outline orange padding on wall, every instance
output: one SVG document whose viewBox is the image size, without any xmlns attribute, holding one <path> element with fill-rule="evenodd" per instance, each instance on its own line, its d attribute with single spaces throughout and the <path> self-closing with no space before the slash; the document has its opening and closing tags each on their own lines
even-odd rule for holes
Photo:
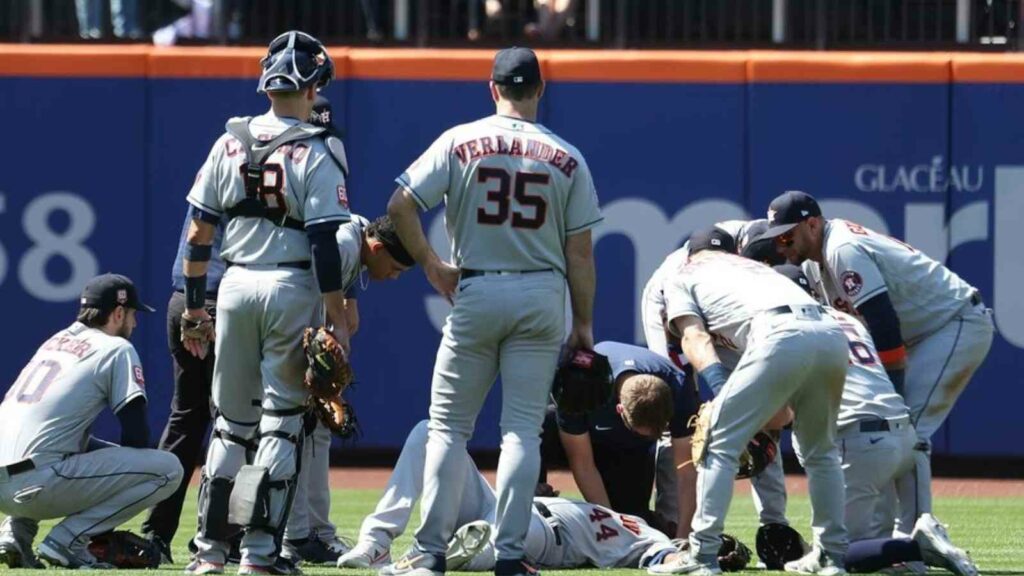
<svg viewBox="0 0 1024 576">
<path fill-rule="evenodd" d="M 666 83 L 947 83 L 1024 83 L 1024 55 L 1014 54 L 739 51 L 614 51 L 538 50 L 546 78 L 555 81 Z M 239 78 L 257 77 L 263 48 L 187 47 L 161 48 L 144 45 L 46 45 L 0 44 L 0 76 L 54 77 Z M 331 47 L 329 51 L 336 63 L 338 78 L 414 80 L 486 80 L 494 50 L 404 49 Z"/>
</svg>

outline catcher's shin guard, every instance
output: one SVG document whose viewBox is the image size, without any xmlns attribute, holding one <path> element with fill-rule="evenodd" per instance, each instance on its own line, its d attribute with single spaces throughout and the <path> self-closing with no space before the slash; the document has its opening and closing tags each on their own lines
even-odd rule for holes
<svg viewBox="0 0 1024 576">
<path fill-rule="evenodd" d="M 228 514 L 229 498 L 232 492 L 233 482 L 230 478 L 216 477 L 208 477 L 204 469 L 202 474 L 199 495 L 198 509 L 199 533 L 205 538 L 212 540 L 223 541 L 228 539 L 235 532 L 228 523 Z"/>
<path fill-rule="evenodd" d="M 236 422 L 218 414 L 216 419 L 207 457 L 207 464 L 203 471 L 199 499 L 199 533 L 206 539 L 221 541 L 229 539 L 237 531 L 237 527 L 231 526 L 228 520 L 229 502 L 233 487 L 233 479 L 246 461 L 247 450 L 252 448 L 256 425 Z"/>
<path fill-rule="evenodd" d="M 276 550 L 280 549 L 295 493 L 299 476 L 304 435 L 303 417 L 305 406 L 291 409 L 279 410 L 265 409 L 261 424 L 260 443 L 253 466 L 245 468 L 253 470 L 254 485 L 258 485 L 260 470 L 266 471 L 265 484 L 265 515 L 259 515 L 246 525 L 246 530 L 261 530 L 273 534 Z M 248 495 L 255 500 L 261 497 L 257 494 Z"/>
</svg>

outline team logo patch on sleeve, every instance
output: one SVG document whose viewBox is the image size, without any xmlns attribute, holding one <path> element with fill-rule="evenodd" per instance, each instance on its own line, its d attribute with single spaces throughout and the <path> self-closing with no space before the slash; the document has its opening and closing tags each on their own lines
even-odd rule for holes
<svg viewBox="0 0 1024 576">
<path fill-rule="evenodd" d="M 349 200 L 348 200 L 346 187 L 343 185 L 337 185 L 337 196 L 339 204 L 346 208 L 349 208 Z"/>
<path fill-rule="evenodd" d="M 142 367 L 137 365 L 132 366 L 134 381 L 141 387 L 145 388 L 145 382 Z"/>
<path fill-rule="evenodd" d="M 853 297 L 860 293 L 863 287 L 863 281 L 860 275 L 856 272 L 851 270 L 843 273 L 840 278 L 842 286 L 848 296 Z"/>
</svg>

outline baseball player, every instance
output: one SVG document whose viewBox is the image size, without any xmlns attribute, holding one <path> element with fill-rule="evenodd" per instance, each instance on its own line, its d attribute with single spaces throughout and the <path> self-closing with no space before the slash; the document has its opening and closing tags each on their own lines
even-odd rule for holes
<svg viewBox="0 0 1024 576">
<path fill-rule="evenodd" d="M 566 278 L 572 305 L 572 327 L 568 340 L 569 348 L 593 348 L 592 313 L 595 274 L 590 230 L 602 220 L 590 172 L 580 151 L 537 122 L 537 109 L 544 87 L 536 54 L 525 48 L 511 48 L 497 52 L 489 85 L 497 114 L 446 131 L 401 175 L 388 207 L 403 243 L 422 267 L 434 288 L 453 303 L 437 356 L 432 385 L 422 522 L 408 557 L 382 570 L 383 575 L 437 576 L 445 571 L 444 552 L 455 527 L 466 455 L 464 449 L 483 401 L 499 372 L 502 378 L 501 454 L 498 467 L 497 504 L 496 573 L 500 576 L 525 574 L 523 541 L 529 522 L 530 501 L 538 479 L 540 433 L 550 387 L 564 337 Z M 416 210 L 436 207 L 444 199 L 454 264 L 443 263 L 427 242 Z"/>
<path fill-rule="evenodd" d="M 565 414 L 552 407 L 545 422 L 541 451 L 545 465 L 564 462 L 568 464 L 575 481 L 586 501 L 645 519 L 650 524 L 680 537 L 688 536 L 693 507 L 682 507 L 677 517 L 658 518 L 649 511 L 649 504 L 655 476 L 654 447 L 663 431 L 668 430 L 676 460 L 683 462 L 690 460 L 690 445 L 687 439 L 693 434 L 688 422 L 697 411 L 698 399 L 694 384 L 669 360 L 645 348 L 616 342 L 600 342 L 594 350 L 608 357 L 616 384 L 614 397 L 604 406 L 589 414 Z M 688 474 L 693 471 L 692 465 L 674 469 L 675 474 Z M 671 483 L 674 488 L 690 484 L 683 480 Z M 683 501 L 692 501 L 692 491 L 683 496 Z"/>
<path fill-rule="evenodd" d="M 87 549 L 91 536 L 111 530 L 176 491 L 184 473 L 175 455 L 149 448 L 145 384 L 141 362 L 129 339 L 136 324 L 136 311 L 154 311 L 141 302 L 133 282 L 124 276 L 107 274 L 91 279 L 83 289 L 76 323 L 50 337 L 38 350 L 8 390 L 0 410 L 0 511 L 11 516 L 0 527 L 0 560 L 10 567 L 39 567 L 31 548 L 40 520 L 62 518 L 39 545 L 39 554 L 52 565 L 73 568 L 110 568 L 97 562 Z M 121 422 L 121 445 L 90 441 L 89 430 L 104 407 L 109 407 Z"/>
<path fill-rule="evenodd" d="M 330 519 L 329 453 L 332 434 L 318 421 L 307 435 L 304 443 L 301 469 L 295 498 L 284 535 L 283 555 L 308 563 L 335 563 L 340 555 L 348 551 L 351 546 L 339 537 L 335 526 Z M 339 250 L 343 256 L 342 273 L 346 287 L 345 298 L 345 309 L 350 336 L 357 332 L 359 319 L 357 304 L 359 284 L 351 274 L 361 269 L 368 270 L 372 280 L 392 280 L 415 263 L 398 239 L 389 217 L 384 216 L 371 224 L 361 217 L 353 214 L 352 222 L 341 226 L 336 234 Z M 340 139 L 340 132 L 333 123 L 333 113 L 330 100 L 318 94 L 310 119 L 311 124 L 326 128 L 328 135 L 325 142 L 337 157 L 345 159 L 344 147 Z"/>
<path fill-rule="evenodd" d="M 909 421 L 909 412 L 903 400 L 896 392 L 879 360 L 874 344 L 866 329 L 856 318 L 831 307 L 826 307 L 826 313 L 836 321 L 846 334 L 849 348 L 849 360 L 838 418 L 836 436 L 839 447 L 844 475 L 846 500 L 846 526 L 851 541 L 880 537 L 891 532 L 891 520 L 883 526 L 882 517 L 887 503 L 885 497 L 896 479 L 912 467 L 915 433 Z M 798 266 L 788 264 L 773 267 L 776 271 L 790 279 L 817 299 L 809 281 Z"/>
<path fill-rule="evenodd" d="M 987 354 L 995 334 L 990 310 L 984 306 L 979 291 L 941 264 L 905 243 L 844 220 L 824 218 L 816 200 L 805 192 L 789 191 L 772 200 L 767 214 L 771 227 L 761 238 L 774 238 L 780 252 L 794 265 L 809 260 L 820 266 L 821 291 L 835 307 L 861 317 L 867 326 L 892 383 L 906 401 L 917 436 L 914 455 L 915 467 L 897 481 L 901 510 L 896 530 L 907 535 L 921 514 L 931 511 L 930 438 L 945 420 L 955 402 Z"/>
<path fill-rule="evenodd" d="M 174 386 L 170 414 L 157 448 L 173 453 L 182 465 L 184 476 L 178 489 L 169 497 L 153 507 L 142 524 L 142 532 L 160 549 L 163 563 L 173 563 L 170 545 L 179 526 L 183 504 L 194 469 L 205 455 L 202 450 L 211 419 L 210 396 L 215 356 L 208 353 L 203 359 L 192 355 L 184 346 L 181 339 L 181 316 L 185 309 L 184 280 L 182 265 L 187 245 L 187 235 L 193 216 L 191 207 L 183 224 L 172 272 L 173 291 L 168 302 L 167 315 L 167 336 L 173 368 Z M 205 307 L 211 316 L 215 315 L 217 291 L 226 266 L 218 254 L 223 237 L 223 226 L 218 226 L 212 244 L 207 276 L 207 296 Z"/>
<path fill-rule="evenodd" d="M 719 574 L 716 557 L 738 467 L 738 456 L 750 438 L 788 404 L 795 414 L 793 428 L 800 457 L 809 477 L 814 537 L 813 561 L 801 566 L 809 573 L 840 574 L 848 541 L 843 522 L 843 478 L 834 437 L 842 385 L 845 377 L 848 349 L 842 330 L 809 295 L 762 264 L 735 255 L 730 237 L 715 227 L 692 235 L 689 242 L 690 257 L 664 285 L 668 321 L 674 335 L 681 337 L 682 350 L 701 378 L 720 393 L 715 399 L 704 457 L 698 463 L 698 495 L 688 553 L 677 562 L 651 568 L 664 573 Z M 716 353 L 715 343 L 741 354 L 737 368 L 729 374 Z"/>
<path fill-rule="evenodd" d="M 351 547 L 338 537 L 336 527 L 330 520 L 329 452 L 331 443 L 331 433 L 317 421 L 306 437 L 295 498 L 285 531 L 284 555 L 292 559 L 312 563 L 335 563 L 340 555 L 348 551 Z M 346 310 L 354 309 L 356 300 L 357 274 L 366 269 L 369 279 L 379 281 L 395 279 L 415 263 L 403 246 L 388 215 L 371 222 L 358 215 L 352 215 L 352 221 L 341 226 L 336 235 L 339 250 L 342 255 L 342 273 L 346 294 Z"/>
<path fill-rule="evenodd" d="M 591 565 L 601 568 L 641 566 L 641 556 L 652 558 L 660 552 L 676 552 L 668 536 L 648 526 L 642 518 L 617 513 L 603 506 L 557 498 L 535 498 L 523 550 L 532 564 L 552 568 L 568 568 Z M 428 431 L 427 421 L 421 421 L 409 434 L 383 494 L 374 511 L 362 523 L 357 544 L 339 559 L 337 566 L 351 568 L 375 568 L 389 563 L 391 543 L 404 532 L 423 489 Z M 495 493 L 467 454 L 464 477 L 459 480 L 466 486 L 456 517 L 460 527 L 447 547 L 448 570 L 487 571 L 495 568 L 492 540 L 496 505 Z"/>
<path fill-rule="evenodd" d="M 661 355 L 670 358 L 681 369 L 688 363 L 677 340 L 672 339 L 667 330 L 665 315 L 666 311 L 663 284 L 689 257 L 689 243 L 684 243 L 683 247 L 671 253 L 648 280 L 641 297 L 641 315 L 648 348 Z M 657 447 L 656 494 L 655 511 L 665 518 L 692 517 L 696 487 L 696 470 L 690 466 L 678 467 L 671 440 L 663 437 Z M 776 458 L 764 471 L 750 478 L 752 488 L 751 495 L 762 527 L 777 524 L 788 525 L 786 514 L 787 497 L 781 457 Z M 771 264 L 781 264 L 785 260 L 776 253 L 774 246 L 770 241 L 756 241 L 767 228 L 767 219 L 749 221 L 733 220 L 716 223 L 715 228 L 729 237 L 739 254 L 754 260 Z M 716 350 L 724 365 L 731 370 L 738 364 L 739 355 L 728 348 L 719 345 Z M 680 523 L 678 536 L 683 537 L 689 534 L 690 522 Z M 691 502 L 688 510 L 680 510 L 678 503 L 681 497 L 683 502 Z M 682 446 L 684 453 L 689 451 L 687 446 Z M 714 395 L 720 390 L 711 390 Z"/>
<path fill-rule="evenodd" d="M 826 312 L 844 329 L 849 345 L 849 361 L 839 414 L 837 435 L 844 474 L 846 502 L 845 519 L 851 545 L 846 557 L 847 568 L 853 571 L 873 571 L 896 564 L 924 561 L 962 576 L 976 576 L 977 569 L 967 554 L 953 545 L 943 527 L 929 514 L 923 514 L 917 521 L 911 538 L 898 541 L 887 537 L 892 531 L 892 496 L 896 479 L 913 466 L 913 448 L 916 438 L 907 407 L 895 390 L 879 360 L 878 353 L 866 328 L 853 316 L 826 306 Z M 817 300 L 819 295 L 799 267 L 787 264 L 773 267 L 776 271 L 793 281 Z M 870 541 L 855 548 L 853 542 Z"/>
<path fill-rule="evenodd" d="M 228 552 L 229 522 L 244 526 L 239 573 L 290 573 L 296 569 L 278 555 L 296 483 L 307 394 L 302 384 L 306 361 L 298 341 L 319 307 L 345 353 L 350 350 L 344 306 L 344 285 L 358 277 L 358 265 L 346 279 L 336 239 L 339 225 L 350 220 L 343 163 L 323 141 L 324 129 L 307 124 L 317 92 L 333 78 L 333 64 L 319 40 L 294 30 L 271 41 L 257 90 L 269 96 L 271 109 L 256 118 L 233 118 L 214 146 L 187 198 L 197 216 L 191 223 L 184 263 L 186 310 L 183 316 L 183 338 L 186 348 L 202 358 L 208 344 L 210 319 L 204 308 L 207 264 L 216 223 L 226 220 L 221 256 L 228 265 L 218 291 L 214 370 L 212 396 L 217 415 L 201 484 L 196 557 L 187 570 L 195 574 L 222 573 Z M 254 463 L 244 467 L 247 447 L 256 448 Z"/>
</svg>

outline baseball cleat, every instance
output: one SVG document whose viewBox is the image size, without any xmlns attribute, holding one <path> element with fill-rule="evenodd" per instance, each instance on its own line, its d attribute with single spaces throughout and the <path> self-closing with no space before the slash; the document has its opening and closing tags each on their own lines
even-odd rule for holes
<svg viewBox="0 0 1024 576">
<path fill-rule="evenodd" d="M 958 576 L 977 576 L 979 572 L 977 567 L 966 552 L 953 545 L 945 528 L 936 518 L 929 513 L 925 513 L 920 516 L 916 523 L 911 537 L 919 546 L 922 557 L 928 565 L 947 569 Z"/>
<path fill-rule="evenodd" d="M 47 536 L 40 545 L 38 550 L 39 556 L 48 562 L 51 566 L 75 569 L 91 569 L 104 570 L 115 568 L 111 564 L 100 562 L 87 551 L 83 550 L 77 553 L 70 548 L 54 540 L 51 536 Z"/>
<path fill-rule="evenodd" d="M 446 570 L 445 556 L 432 554 L 420 550 L 414 546 L 404 557 L 397 561 L 384 567 L 378 572 L 379 576 L 443 576 Z"/>
<path fill-rule="evenodd" d="M 784 563 L 784 568 L 785 572 L 823 576 L 840 576 L 846 574 L 845 568 L 839 566 L 820 548 L 814 547 L 809 553 L 799 559 Z"/>
<path fill-rule="evenodd" d="M 301 539 L 288 541 L 286 547 L 290 558 L 295 558 L 310 564 L 335 564 L 343 553 L 348 552 L 351 548 L 340 541 L 326 542 L 311 535 L 310 537 Z"/>
<path fill-rule="evenodd" d="M 303 573 L 298 566 L 297 562 L 290 558 L 279 556 L 273 565 L 267 566 L 241 563 L 238 570 L 238 575 L 282 575 L 286 576 L 293 575 L 302 575 Z"/>
<path fill-rule="evenodd" d="M 174 564 L 171 554 L 171 550 L 170 545 L 159 536 L 150 533 L 146 538 L 160 551 L 161 559 L 161 564 Z"/>
<path fill-rule="evenodd" d="M 459 528 L 449 543 L 446 558 L 447 569 L 455 571 L 461 570 L 489 544 L 491 532 L 491 525 L 485 521 L 474 521 Z"/>
<path fill-rule="evenodd" d="M 351 550 L 340 555 L 337 561 L 337 568 L 365 568 L 379 569 L 384 567 L 391 563 L 390 548 L 380 545 L 373 542 L 361 541 L 354 546 Z"/>
<path fill-rule="evenodd" d="M 669 556 L 671 560 L 647 567 L 647 573 L 656 575 L 673 574 L 691 574 L 697 576 L 715 576 L 723 573 L 718 565 L 701 562 L 688 551 L 682 551 Z"/>
<path fill-rule="evenodd" d="M 29 569 L 43 569 L 44 565 L 37 559 L 30 549 L 26 552 L 18 542 L 8 535 L 4 535 L 0 540 L 0 564 L 4 564 L 11 569 L 16 569 L 20 568 Z"/>
<path fill-rule="evenodd" d="M 195 559 L 184 569 L 184 573 L 198 576 L 208 574 L 224 574 L 224 564 L 204 561 Z"/>
</svg>

